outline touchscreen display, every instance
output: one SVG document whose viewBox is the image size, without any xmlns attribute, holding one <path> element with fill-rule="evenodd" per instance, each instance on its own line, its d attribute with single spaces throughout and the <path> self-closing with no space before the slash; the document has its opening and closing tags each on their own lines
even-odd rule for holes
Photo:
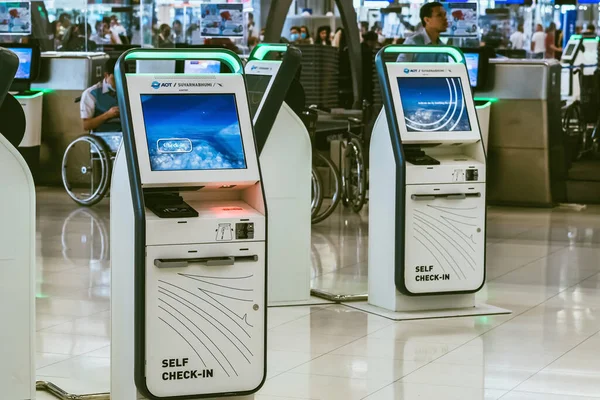
<svg viewBox="0 0 600 400">
<path fill-rule="evenodd" d="M 402 77 L 397 78 L 405 122 L 408 132 L 437 132 L 470 131 L 471 129 L 460 78 L 456 77 Z"/>
<path fill-rule="evenodd" d="M 251 116 L 253 119 L 257 111 L 264 96 L 270 81 L 272 77 L 271 75 L 257 75 L 249 74 L 246 75 L 247 89 L 251 114 Z"/>
<path fill-rule="evenodd" d="M 235 169 L 246 169 L 246 163 L 235 97 L 233 94 L 141 94 L 141 101 L 151 167 L 152 171 L 212 170 Z"/>
<path fill-rule="evenodd" d="M 189 74 L 216 74 L 220 73 L 220 69 L 221 65 L 220 61 L 212 60 L 185 60 L 184 73 Z"/>
<path fill-rule="evenodd" d="M 17 55 L 19 60 L 19 66 L 16 74 L 14 79 L 30 79 L 31 75 L 32 50 L 31 48 L 30 48 L 7 48 L 11 51 Z"/>
<path fill-rule="evenodd" d="M 570 57 L 572 54 L 576 46 L 576 43 L 572 43 L 568 45 L 566 50 L 565 50 L 564 54 L 566 57 Z"/>
<path fill-rule="evenodd" d="M 477 87 L 478 81 L 479 54 L 475 53 L 464 53 L 467 68 L 469 77 L 470 85 L 473 88 Z"/>
</svg>

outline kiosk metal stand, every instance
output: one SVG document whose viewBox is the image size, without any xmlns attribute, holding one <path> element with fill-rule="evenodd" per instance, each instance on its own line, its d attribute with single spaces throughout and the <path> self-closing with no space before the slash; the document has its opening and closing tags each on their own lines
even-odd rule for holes
<svg viewBox="0 0 600 400">
<path fill-rule="evenodd" d="M 310 255 L 311 233 L 311 173 L 312 153 L 310 137 L 302 121 L 284 101 L 300 65 L 301 53 L 295 47 L 279 44 L 259 44 L 252 52 L 245 67 L 248 92 L 265 187 L 266 200 L 269 205 L 268 250 L 269 257 L 268 280 L 269 305 L 294 305 L 310 303 L 310 280 L 311 262 Z"/>
<path fill-rule="evenodd" d="M 267 217 L 265 200 L 241 62 L 233 52 L 219 49 L 168 50 L 154 51 L 136 49 L 124 54 L 117 65 L 116 76 L 123 129 L 123 144 L 116 158 L 111 189 L 111 263 L 112 273 L 111 306 L 112 328 L 111 363 L 111 399 L 130 400 L 143 396 L 150 399 L 190 399 L 250 396 L 263 385 L 266 375 L 266 315 Z M 231 73 L 207 74 L 127 74 L 126 63 L 137 60 L 218 60 L 229 68 Z"/>
<path fill-rule="evenodd" d="M 394 319 L 410 319 L 500 313 L 508 311 L 488 307 L 476 308 L 475 293 L 481 289 L 485 280 L 486 160 L 468 76 L 460 50 L 448 47 L 435 48 L 387 46 L 377 54 L 376 63 L 383 93 L 384 107 L 375 124 L 371 141 L 369 236 L 369 305 L 355 306 L 375 313 L 378 307 L 386 317 Z M 382 57 L 387 53 L 430 51 L 447 53 L 452 63 L 385 63 Z"/>
<path fill-rule="evenodd" d="M 0 120 L 0 194 L 2 207 L 0 207 L 0 318 L 2 325 L 0 332 L 0 352 L 2 360 L 0 364 L 0 385 L 3 399 L 35 399 L 35 248 L 36 229 L 35 224 L 35 189 L 32 176 L 27 164 L 16 148 L 23 136 L 23 132 L 13 132 L 13 126 L 23 126 L 19 119 L 25 119 L 21 110 L 21 115 L 16 114 L 20 107 L 17 101 L 7 93 L 19 65 L 18 58 L 10 51 L 0 48 L 0 104 L 1 108 L 11 107 L 11 120 Z"/>
</svg>

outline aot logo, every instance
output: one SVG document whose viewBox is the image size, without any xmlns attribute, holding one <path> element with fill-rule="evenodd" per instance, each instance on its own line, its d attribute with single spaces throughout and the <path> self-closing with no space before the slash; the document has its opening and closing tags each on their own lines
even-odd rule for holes
<svg viewBox="0 0 600 400">
<path fill-rule="evenodd" d="M 156 81 L 153 81 L 151 85 L 152 88 L 154 89 L 158 89 L 160 87 L 160 83 Z"/>
<path fill-rule="evenodd" d="M 256 65 L 252 65 L 254 66 L 251 66 L 250 70 L 253 71 L 257 69 L 258 67 Z"/>
<path fill-rule="evenodd" d="M 411 71 L 407 68 L 405 68 L 404 71 L 405 74 L 407 74 Z"/>
<path fill-rule="evenodd" d="M 417 69 L 413 69 L 405 68 L 404 71 L 405 74 L 408 74 L 412 72 L 413 73 L 419 72 L 419 70 Z"/>
</svg>

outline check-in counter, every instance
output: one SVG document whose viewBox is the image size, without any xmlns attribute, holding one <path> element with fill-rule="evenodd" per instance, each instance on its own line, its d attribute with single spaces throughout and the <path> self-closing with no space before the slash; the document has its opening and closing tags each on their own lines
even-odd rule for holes
<svg viewBox="0 0 600 400">
<path fill-rule="evenodd" d="M 566 164 L 561 123 L 560 96 L 560 64 L 553 60 L 505 59 L 491 59 L 489 67 L 490 80 L 494 83 L 489 90 L 478 93 L 478 97 L 491 98 L 495 100 L 490 110 L 487 180 L 488 203 L 495 204 L 541 206 L 549 206 L 566 200 Z"/>
<path fill-rule="evenodd" d="M 65 52 L 46 52 L 41 55 L 40 77 L 31 86 L 32 90 L 40 90 L 44 91 L 43 102 L 42 125 L 42 141 L 40 153 L 40 169 L 35 184 L 50 185 L 58 185 L 62 184 L 60 168 L 64 152 L 69 143 L 78 136 L 84 133 L 80 116 L 80 106 L 75 101 L 82 93 L 86 89 L 99 81 L 103 78 L 104 65 L 109 56 L 103 53 Z"/>
</svg>

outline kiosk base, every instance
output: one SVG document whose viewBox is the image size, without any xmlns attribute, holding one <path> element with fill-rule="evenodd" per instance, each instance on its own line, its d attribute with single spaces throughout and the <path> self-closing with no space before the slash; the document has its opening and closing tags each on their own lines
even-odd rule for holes
<svg viewBox="0 0 600 400">
<path fill-rule="evenodd" d="M 397 311 L 393 311 L 378 307 L 367 302 L 363 302 L 341 303 L 346 306 L 396 321 L 440 318 L 461 317 L 487 315 L 511 314 L 512 311 L 486 304 L 478 304 L 463 308 L 447 308 L 449 304 L 445 302 L 445 309 L 439 308 L 444 306 L 438 303 L 438 308 L 439 309 L 426 309 L 427 304 L 416 306 L 418 302 L 425 298 L 414 298 L 414 309 L 410 310 Z"/>
</svg>

